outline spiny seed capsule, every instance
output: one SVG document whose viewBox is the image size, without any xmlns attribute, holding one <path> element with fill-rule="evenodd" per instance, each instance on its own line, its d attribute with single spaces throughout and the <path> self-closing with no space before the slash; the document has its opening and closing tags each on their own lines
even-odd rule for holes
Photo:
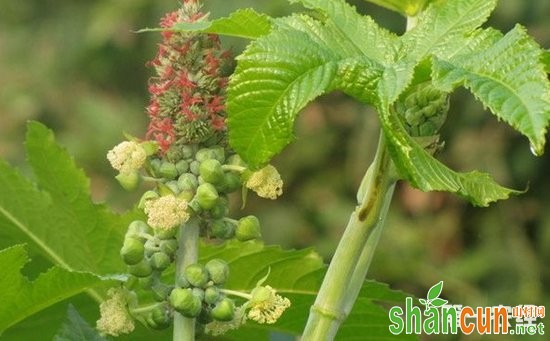
<svg viewBox="0 0 550 341">
<path fill-rule="evenodd" d="M 171 264 L 171 260 L 169 256 L 162 252 L 157 252 L 153 254 L 149 260 L 149 262 L 152 268 L 156 270 L 160 270 L 161 271 L 165 269 Z"/>
<path fill-rule="evenodd" d="M 192 293 L 192 289 L 174 288 L 171 293 L 169 299 L 170 304 L 180 313 L 186 317 L 190 317 L 191 318 L 195 317 L 200 313 L 202 304 L 200 299 Z"/>
<path fill-rule="evenodd" d="M 217 285 L 221 285 L 225 283 L 229 276 L 229 268 L 228 263 L 221 259 L 213 259 L 206 263 L 205 268 L 209 275 L 211 280 Z"/>
<path fill-rule="evenodd" d="M 214 319 L 220 321 L 231 321 L 234 317 L 234 312 L 235 308 L 234 303 L 231 299 L 227 298 L 223 298 L 218 302 L 212 310 L 211 314 Z"/>
<path fill-rule="evenodd" d="M 197 188 L 197 192 L 195 198 L 200 207 L 205 210 L 208 210 L 214 207 L 218 198 L 218 192 L 212 184 L 207 183 L 203 183 Z"/>
<path fill-rule="evenodd" d="M 218 160 L 214 159 L 209 159 L 204 161 L 200 164 L 199 173 L 204 180 L 205 181 L 215 185 L 220 184 L 224 181 L 224 172 L 221 164 Z"/>
<path fill-rule="evenodd" d="M 260 226 L 259 220 L 254 216 L 250 215 L 240 219 L 236 229 L 235 234 L 236 238 L 240 241 L 246 241 L 259 238 L 261 237 Z"/>
<path fill-rule="evenodd" d="M 209 276 L 207 271 L 205 267 L 201 264 L 196 263 L 187 266 L 184 271 L 185 277 L 189 283 L 195 287 L 201 288 L 205 286 L 209 280 Z"/>
<path fill-rule="evenodd" d="M 175 164 L 167 161 L 163 161 L 159 169 L 159 173 L 163 178 L 171 180 L 176 178 L 178 174 L 178 172 Z"/>
<path fill-rule="evenodd" d="M 146 260 L 143 260 L 138 263 L 137 264 L 128 266 L 128 269 L 129 273 L 137 277 L 147 277 L 151 275 L 152 271 L 152 269 L 150 265 Z"/>
<path fill-rule="evenodd" d="M 131 237 L 125 238 L 123 246 L 120 251 L 120 254 L 125 264 L 129 265 L 133 265 L 137 264 L 143 260 L 144 256 L 144 251 L 145 251 L 143 243 L 141 240 Z"/>
</svg>

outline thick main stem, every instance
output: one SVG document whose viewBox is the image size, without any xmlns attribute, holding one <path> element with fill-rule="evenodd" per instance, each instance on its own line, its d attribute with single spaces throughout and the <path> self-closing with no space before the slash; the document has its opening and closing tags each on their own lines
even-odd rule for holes
<svg viewBox="0 0 550 341">
<path fill-rule="evenodd" d="M 179 247 L 176 257 L 176 286 L 177 284 L 177 279 L 183 274 L 185 267 L 198 261 L 198 257 L 199 226 L 197 218 L 191 218 L 188 222 L 180 227 L 178 238 Z M 174 318 L 173 341 L 190 341 L 195 340 L 195 319 L 187 318 L 176 312 L 174 314 Z"/>
<path fill-rule="evenodd" d="M 385 144 L 385 137 L 381 134 L 375 158 L 366 175 L 358 194 L 359 204 L 351 215 L 347 226 L 330 264 L 315 302 L 311 309 L 308 321 L 302 337 L 303 341 L 332 340 L 335 336 L 341 323 L 345 320 L 361 288 L 377 242 L 379 235 L 393 192 L 395 181 L 392 177 L 391 162 Z"/>
</svg>

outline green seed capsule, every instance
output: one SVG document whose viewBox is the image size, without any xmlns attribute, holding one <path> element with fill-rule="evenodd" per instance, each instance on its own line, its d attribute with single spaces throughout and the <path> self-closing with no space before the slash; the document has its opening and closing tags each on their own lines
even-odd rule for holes
<svg viewBox="0 0 550 341">
<path fill-rule="evenodd" d="M 125 237 L 128 238 L 134 238 L 138 239 L 143 242 L 147 241 L 146 236 L 147 234 L 148 236 L 151 229 L 144 221 L 138 220 L 133 221 L 129 224 Z"/>
<path fill-rule="evenodd" d="M 165 301 L 168 297 L 173 289 L 173 287 L 164 284 L 160 282 L 158 282 L 150 287 L 153 294 L 155 300 L 159 302 Z"/>
<path fill-rule="evenodd" d="M 137 188 L 139 184 L 141 179 L 139 174 L 136 170 L 128 173 L 121 173 L 114 177 L 116 178 L 116 179 L 123 188 L 128 191 L 131 191 Z"/>
<path fill-rule="evenodd" d="M 171 260 L 168 255 L 162 252 L 157 252 L 153 254 L 149 260 L 149 262 L 152 268 L 156 270 L 160 270 L 161 271 L 165 269 L 171 264 Z"/>
<path fill-rule="evenodd" d="M 226 193 L 231 193 L 237 190 L 242 186 L 241 179 L 240 175 L 236 173 L 232 172 L 226 172 L 224 176 L 224 180 L 220 187 L 220 191 Z"/>
<path fill-rule="evenodd" d="M 228 165 L 232 165 L 239 166 L 247 168 L 247 165 L 238 154 L 233 154 L 227 159 L 227 163 Z"/>
<path fill-rule="evenodd" d="M 236 229 L 235 234 L 236 238 L 240 241 L 246 241 L 259 238 L 261 237 L 260 226 L 259 220 L 254 216 L 250 215 L 240 219 Z"/>
<path fill-rule="evenodd" d="M 137 264 L 143 260 L 144 256 L 144 245 L 142 241 L 138 239 L 130 237 L 125 238 L 123 246 L 120 251 L 121 258 L 122 258 L 125 264 L 129 265 L 133 265 Z"/>
<path fill-rule="evenodd" d="M 141 278 L 150 276 L 152 272 L 152 269 L 149 263 L 145 259 L 140 262 L 134 265 L 128 266 L 128 269 L 129 273 L 137 277 L 141 277 Z"/>
<path fill-rule="evenodd" d="M 178 244 L 176 239 L 170 239 L 166 240 L 162 240 L 160 243 L 160 250 L 166 254 L 170 257 L 173 258 L 178 247 Z"/>
<path fill-rule="evenodd" d="M 160 330 L 168 328 L 171 324 L 172 320 L 172 316 L 170 316 L 169 309 L 164 306 L 155 307 L 150 313 L 147 320 L 154 322 L 155 326 L 150 325 L 150 327 L 156 330 Z"/>
<path fill-rule="evenodd" d="M 163 161 L 160 167 L 159 172 L 160 176 L 164 177 L 163 178 L 171 180 L 176 178 L 178 174 L 178 172 L 175 164 L 167 161 Z"/>
<path fill-rule="evenodd" d="M 219 289 L 215 286 L 208 286 L 204 291 L 204 301 L 209 304 L 213 304 L 217 302 L 220 298 L 221 297 Z"/>
<path fill-rule="evenodd" d="M 178 186 L 181 191 L 190 191 L 194 192 L 198 186 L 199 184 L 197 177 L 197 176 L 191 173 L 183 173 L 178 179 Z"/>
<path fill-rule="evenodd" d="M 152 174 L 150 175 L 156 176 L 154 177 L 160 176 L 160 169 L 162 162 L 160 159 L 153 159 L 149 161 L 149 166 Z"/>
<path fill-rule="evenodd" d="M 153 284 L 154 280 L 153 281 L 153 276 L 148 276 L 146 277 L 142 277 L 138 278 L 138 284 L 140 288 L 146 290 L 150 290 Z"/>
<path fill-rule="evenodd" d="M 211 218 L 216 219 L 220 219 L 226 216 L 229 212 L 228 201 L 226 198 L 220 197 L 212 208 L 209 210 Z"/>
<path fill-rule="evenodd" d="M 218 302 L 212 310 L 211 314 L 214 319 L 218 321 L 231 321 L 234 317 L 234 312 L 235 308 L 234 303 L 230 298 L 224 298 Z"/>
<path fill-rule="evenodd" d="M 154 232 L 155 237 L 162 240 L 166 240 L 175 238 L 176 234 L 178 230 L 177 228 L 174 228 L 166 230 L 162 229 L 155 229 Z"/>
<path fill-rule="evenodd" d="M 145 205 L 145 203 L 149 200 L 151 200 L 159 198 L 159 194 L 157 192 L 150 190 L 148 191 L 146 191 L 141 197 L 139 201 L 138 208 L 142 210 L 144 209 Z"/>
<path fill-rule="evenodd" d="M 178 174 L 182 174 L 186 173 L 189 169 L 189 164 L 188 162 L 184 160 L 181 160 L 176 163 L 176 167 Z"/>
<path fill-rule="evenodd" d="M 217 285 L 223 285 L 227 280 L 229 276 L 229 268 L 228 263 L 221 259 L 213 259 L 206 263 L 205 268 L 208 273 L 211 280 Z"/>
<path fill-rule="evenodd" d="M 223 239 L 229 239 L 234 237 L 235 233 L 235 225 L 229 222 L 228 222 L 221 220 L 217 220 L 212 223 L 210 227 L 211 231 L 213 237 Z"/>
<path fill-rule="evenodd" d="M 196 263 L 187 266 L 184 271 L 185 277 L 189 283 L 195 287 L 201 288 L 205 286 L 209 280 L 208 272 L 207 272 L 205 267 L 201 264 Z"/>
<path fill-rule="evenodd" d="M 196 160 L 195 160 L 190 163 L 190 170 L 194 175 L 198 176 L 200 172 L 200 162 Z"/>
<path fill-rule="evenodd" d="M 200 299 L 202 302 L 204 299 L 205 293 L 203 289 L 195 287 L 196 288 L 192 288 L 193 295 L 194 295 Z"/>
<path fill-rule="evenodd" d="M 200 185 L 197 189 L 197 194 L 196 192 L 195 198 L 197 202 L 202 209 L 208 210 L 214 207 L 217 201 L 218 197 L 218 193 L 214 186 L 208 183 L 205 183 Z"/>
<path fill-rule="evenodd" d="M 173 180 L 171 181 L 169 181 L 164 184 L 167 188 L 168 187 L 173 194 L 176 195 L 180 193 L 180 188 L 177 181 Z"/>
<path fill-rule="evenodd" d="M 202 306 L 201 300 L 193 294 L 191 289 L 174 288 L 171 293 L 169 299 L 170 304 L 180 313 L 186 317 L 192 318 L 197 316 L 200 313 Z"/>
<path fill-rule="evenodd" d="M 204 179 L 204 181 L 215 185 L 220 184 L 224 181 L 224 172 L 221 164 L 218 160 L 214 159 L 204 160 L 200 165 L 199 172 L 200 176 Z"/>
<path fill-rule="evenodd" d="M 210 159 L 215 159 L 222 163 L 225 161 L 225 157 L 223 148 L 221 147 L 215 147 L 211 148 L 205 148 L 198 150 L 195 156 L 196 160 L 200 162 L 203 162 Z"/>
</svg>

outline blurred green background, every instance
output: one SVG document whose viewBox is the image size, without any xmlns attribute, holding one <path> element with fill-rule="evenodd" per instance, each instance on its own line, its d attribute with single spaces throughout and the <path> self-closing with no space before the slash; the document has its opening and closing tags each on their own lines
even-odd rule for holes
<svg viewBox="0 0 550 341">
<path fill-rule="evenodd" d="M 154 56 L 159 34 L 134 34 L 133 30 L 155 26 L 162 14 L 177 7 L 176 0 L 104 0 L 86 1 L 64 0 L 0 1 L 0 156 L 25 170 L 23 144 L 26 120 L 38 120 L 50 126 L 91 178 L 94 200 L 106 202 L 117 210 L 129 209 L 139 194 L 122 192 L 105 158 L 106 151 L 123 139 L 122 131 L 143 137 L 146 125 L 144 106 L 149 102 L 145 84 L 152 73 L 144 64 Z M 452 110 L 442 133 L 447 145 L 438 157 L 457 170 L 481 169 L 494 175 L 497 180 L 510 187 L 528 190 L 526 194 L 493 205 L 489 208 L 475 208 L 459 198 L 443 193 L 422 193 L 402 183 L 398 185 L 386 227 L 368 277 L 389 283 L 394 287 L 423 296 L 429 287 L 440 280 L 445 280 L 444 296 L 452 302 L 476 306 L 529 304 L 550 305 L 550 151 L 538 159 L 530 153 L 527 140 L 493 117 L 464 90 L 452 96 Z M 338 92 L 322 97 L 307 108 L 297 121 L 297 141 L 274 160 L 285 180 L 285 195 L 277 202 L 250 197 L 244 213 L 235 202 L 235 216 L 252 212 L 261 218 L 266 242 L 297 248 L 313 246 L 329 261 L 354 204 L 355 191 L 371 159 L 378 136 L 378 122 L 374 112 Z M 544 49 L 550 46 L 550 0 L 502 0 L 488 24 L 507 32 L 518 22 L 526 27 Z M 284 1 L 206 0 L 206 7 L 216 18 L 241 7 L 252 7 L 275 16 L 284 15 L 297 8 Z M 361 12 L 370 14 L 391 30 L 402 33 L 405 23 L 402 17 L 358 0 L 353 2 Z M 244 48 L 244 40 L 227 39 L 223 42 L 237 54 Z"/>
</svg>

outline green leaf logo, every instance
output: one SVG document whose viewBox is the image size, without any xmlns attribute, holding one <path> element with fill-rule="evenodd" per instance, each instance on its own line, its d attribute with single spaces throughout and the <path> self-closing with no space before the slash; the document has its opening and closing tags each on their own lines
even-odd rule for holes
<svg viewBox="0 0 550 341">
<path fill-rule="evenodd" d="M 440 293 L 441 294 L 443 287 L 443 281 L 440 281 L 429 289 L 426 300 L 422 299 L 418 299 L 420 303 L 426 306 L 425 310 L 427 310 L 433 307 L 440 307 L 446 304 L 449 301 L 439 298 Z"/>
</svg>

